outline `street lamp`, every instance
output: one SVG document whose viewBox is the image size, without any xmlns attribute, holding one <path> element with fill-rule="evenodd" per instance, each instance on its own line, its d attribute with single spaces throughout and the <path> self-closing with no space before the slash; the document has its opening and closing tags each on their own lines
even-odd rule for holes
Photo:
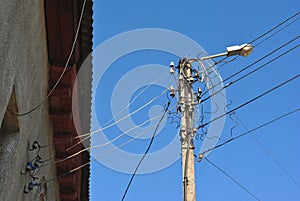
<svg viewBox="0 0 300 201">
<path fill-rule="evenodd" d="M 238 55 L 246 57 L 246 56 L 250 55 L 253 50 L 253 46 L 250 44 L 241 44 L 243 45 L 239 45 L 231 46 L 226 48 L 226 52 L 209 56 L 203 57 L 198 59 L 200 60 L 202 60 L 200 61 L 214 58 L 224 56 L 228 57 L 231 56 Z"/>
</svg>

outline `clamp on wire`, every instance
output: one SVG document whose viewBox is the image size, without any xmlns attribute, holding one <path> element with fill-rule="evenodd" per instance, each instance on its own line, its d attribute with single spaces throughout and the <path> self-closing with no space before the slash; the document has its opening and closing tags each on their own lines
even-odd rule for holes
<svg viewBox="0 0 300 201">
<path fill-rule="evenodd" d="M 202 153 L 200 153 L 198 159 L 197 157 L 197 162 L 201 162 L 204 157 L 204 154 Z"/>
<path fill-rule="evenodd" d="M 29 147 L 29 151 L 32 151 L 38 149 L 38 152 L 41 148 L 45 148 L 47 146 L 42 146 L 37 142 L 39 141 L 34 141 L 31 147 L 30 149 Z"/>
<path fill-rule="evenodd" d="M 36 173 L 35 171 L 40 169 L 43 163 L 42 158 L 38 155 L 31 161 L 27 161 L 25 169 L 25 173 L 21 171 L 22 176 L 23 175 L 25 175 L 29 172 L 30 175 L 33 176 L 31 175 L 36 175 L 37 171 Z"/>
<path fill-rule="evenodd" d="M 35 179 L 32 179 L 27 185 L 27 186 L 25 185 L 23 189 L 23 193 L 27 194 L 35 188 L 37 188 L 35 187 L 39 188 L 41 187 L 41 183 L 35 181 Z"/>
<path fill-rule="evenodd" d="M 27 161 L 25 170 L 27 171 L 24 174 L 21 170 L 21 174 L 23 175 L 27 175 L 25 174 L 29 173 L 30 179 L 31 179 L 28 184 L 24 186 L 23 192 L 26 194 L 27 194 L 35 188 L 38 187 L 38 189 L 41 185 L 41 183 L 36 182 L 37 178 L 38 180 L 39 178 L 35 176 L 37 174 L 41 167 L 43 162 L 41 157 L 38 155 L 31 161 Z"/>
</svg>

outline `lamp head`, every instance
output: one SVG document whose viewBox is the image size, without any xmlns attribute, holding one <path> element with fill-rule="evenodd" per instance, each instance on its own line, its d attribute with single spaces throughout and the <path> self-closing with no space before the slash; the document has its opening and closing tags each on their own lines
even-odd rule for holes
<svg viewBox="0 0 300 201">
<path fill-rule="evenodd" d="M 250 44 L 241 44 L 243 45 L 239 45 L 228 47 L 226 48 L 227 56 L 229 56 L 240 55 L 245 57 L 249 55 L 250 55 L 250 54 L 253 50 L 253 46 Z"/>
<path fill-rule="evenodd" d="M 238 54 L 245 57 L 249 55 L 250 55 L 253 50 L 253 46 L 250 44 L 244 44 L 240 46 L 242 46 L 240 53 Z"/>
</svg>

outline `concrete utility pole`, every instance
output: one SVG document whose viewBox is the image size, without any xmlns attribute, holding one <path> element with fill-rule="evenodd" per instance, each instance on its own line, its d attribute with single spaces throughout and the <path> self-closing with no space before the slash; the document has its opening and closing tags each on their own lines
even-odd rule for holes
<svg viewBox="0 0 300 201">
<path fill-rule="evenodd" d="M 178 88 L 180 110 L 182 115 L 181 118 L 181 129 L 180 133 L 181 135 L 182 163 L 183 185 L 183 201 L 196 201 L 194 170 L 194 131 L 195 131 L 193 126 L 194 112 L 195 103 L 194 102 L 194 93 L 192 87 L 193 80 L 192 73 L 192 67 L 190 63 L 185 62 L 185 60 L 181 60 L 178 66 L 178 70 L 179 90 Z"/>
<path fill-rule="evenodd" d="M 218 57 L 226 56 L 227 57 L 231 56 L 238 55 L 246 57 L 252 52 L 253 48 L 252 44 L 244 44 L 228 47 L 226 48 L 226 52 L 200 58 L 190 59 L 189 60 L 185 59 L 180 60 L 178 66 L 178 79 L 179 85 L 178 87 L 179 103 L 178 109 L 181 113 L 181 129 L 180 133 L 181 137 L 182 170 L 183 192 L 183 201 L 196 201 L 195 181 L 194 162 L 194 137 L 197 132 L 197 128 L 194 128 L 194 114 L 195 106 L 201 102 L 201 90 L 199 87 L 197 92 L 196 101 L 194 99 L 193 83 L 199 79 L 199 72 L 193 73 L 192 67 L 192 63 L 196 62 L 198 63 L 202 63 L 202 61 Z M 176 91 L 172 85 L 169 89 L 171 97 L 175 97 Z M 175 72 L 174 62 L 170 62 L 170 73 L 173 75 Z M 206 71 L 205 66 L 203 70 Z M 196 80 L 193 80 L 195 76 Z"/>
</svg>

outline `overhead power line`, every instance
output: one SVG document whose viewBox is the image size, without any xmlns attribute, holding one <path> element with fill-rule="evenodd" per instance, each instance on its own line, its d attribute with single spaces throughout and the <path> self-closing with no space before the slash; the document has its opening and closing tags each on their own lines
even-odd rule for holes
<svg viewBox="0 0 300 201">
<path fill-rule="evenodd" d="M 164 112 L 162 116 L 153 133 L 152 137 L 148 146 L 144 154 L 140 160 L 133 173 L 127 186 L 122 198 L 122 201 L 124 201 L 125 198 L 129 189 L 134 178 L 142 162 L 146 156 L 150 149 L 154 140 L 154 138 L 158 129 L 160 125 L 163 120 L 163 119 L 167 112 L 170 105 L 170 101 L 169 101 L 166 106 Z"/>
<path fill-rule="evenodd" d="M 250 134 L 251 136 L 264 151 L 275 163 L 286 175 L 299 189 L 300 187 L 300 186 L 298 182 L 296 180 L 288 171 L 280 162 L 267 148 L 251 131 Z M 242 125 L 246 130 L 246 131 L 250 131 L 246 125 L 238 118 L 236 114 L 235 115 L 237 119 Z"/>
<path fill-rule="evenodd" d="M 289 21 L 290 20 L 294 18 L 300 14 L 300 12 L 297 12 L 297 13 L 286 19 L 281 22 L 272 28 L 261 35 L 257 37 L 248 43 L 251 43 L 249 44 L 253 43 L 261 38 L 265 36 L 271 32 L 278 28 L 282 25 Z"/>
<path fill-rule="evenodd" d="M 226 86 L 229 86 L 247 77 L 257 71 L 264 67 L 273 62 L 279 58 L 294 50 L 300 46 L 299 44 L 290 49 L 278 56 L 262 65 L 246 74 L 235 80 L 227 84 L 229 85 Z"/>
<path fill-rule="evenodd" d="M 270 89 L 263 93 L 248 101 L 233 109 L 213 119 L 208 122 L 198 126 L 198 130 L 200 128 L 202 128 L 215 121 L 241 108 L 262 97 L 279 88 L 300 77 L 300 74 L 296 74 L 298 75 L 294 76 L 291 78 Z"/>
<path fill-rule="evenodd" d="M 210 95 L 210 96 L 203 99 L 202 102 L 204 102 L 211 98 L 222 91 L 226 88 L 227 88 L 233 84 L 247 77 L 257 71 L 271 63 L 287 54 L 292 51 L 299 47 L 300 46 L 299 44 L 297 45 L 283 53 L 267 62 L 253 70 L 246 74 L 231 82 L 230 82 L 220 89 L 214 93 Z"/>
<path fill-rule="evenodd" d="M 68 171 L 60 175 L 58 175 L 58 177 L 59 178 L 66 176 L 72 173 L 77 171 L 82 168 L 90 164 L 95 161 L 100 159 L 118 150 L 122 147 L 137 139 L 142 135 L 144 134 L 149 130 L 155 127 L 155 128 L 159 126 L 161 124 L 162 120 L 157 123 L 157 124 L 152 126 L 148 128 L 144 131 L 140 133 L 134 137 L 125 142 L 118 146 L 106 152 L 99 156 L 95 157 L 94 158 L 94 159 Z M 55 178 L 47 180 L 47 182 L 50 182 L 56 180 L 57 178 Z M 164 115 L 162 119 L 164 119 L 165 115 L 165 113 L 161 114 Z M 166 110 L 169 111 L 170 109 Z M 44 166 L 48 165 L 46 164 L 47 165 L 42 165 Z"/>
<path fill-rule="evenodd" d="M 131 105 L 137 100 L 137 98 L 141 96 L 144 92 L 148 90 L 151 86 L 152 85 L 156 83 L 164 77 L 168 72 L 169 71 L 167 71 L 158 78 L 152 82 L 146 85 L 146 87 L 142 90 L 135 96 L 134 97 L 128 104 L 128 105 L 118 112 L 118 113 L 111 117 L 111 119 L 106 122 L 103 126 L 106 126 L 123 112 L 127 110 L 130 106 Z"/>
<path fill-rule="evenodd" d="M 63 159 L 62 159 L 55 161 L 55 163 L 59 163 L 65 161 L 78 155 L 82 153 L 83 152 L 88 151 L 92 149 L 101 147 L 106 146 L 113 143 L 114 142 L 119 139 L 123 136 L 124 136 L 130 132 L 136 129 L 141 127 L 150 122 L 161 117 L 161 114 L 147 120 L 140 124 L 136 126 L 131 128 L 117 136 L 113 139 L 109 141 L 102 144 L 94 145 L 81 150 Z M 141 133 L 145 133 L 148 129 L 144 129 L 146 130 Z M 73 147 L 69 148 L 66 151 L 70 150 Z M 152 128 L 152 125 L 151 127 L 148 128 Z M 52 158 L 55 159 L 55 158 L 56 157 Z"/>
<path fill-rule="evenodd" d="M 260 42 L 255 45 L 255 47 L 257 47 L 261 44 L 265 42 L 271 38 L 276 35 L 280 32 L 288 27 L 300 19 L 300 17 L 297 18 L 283 27 L 272 34 Z"/>
<path fill-rule="evenodd" d="M 101 131 L 105 130 L 122 121 L 134 114 L 138 112 L 147 106 L 152 103 L 157 99 L 163 95 L 164 93 L 168 91 L 168 89 L 165 89 L 162 93 L 148 101 L 148 102 L 144 104 L 140 107 L 135 110 L 129 114 L 128 114 L 120 119 L 104 127 L 91 132 L 82 134 L 65 140 L 59 142 L 53 143 L 47 145 L 43 145 L 46 147 L 47 146 L 51 146 L 65 143 L 73 140 L 76 139 L 86 136 L 88 137 L 83 138 L 85 139 L 82 139 L 78 142 L 70 147 L 69 147 L 64 151 L 66 151 L 70 150 L 78 145 L 82 144 L 82 142 L 91 137 L 91 135 Z M 131 129 L 133 129 L 132 127 Z"/>
<path fill-rule="evenodd" d="M 118 123 L 129 117 L 134 114 L 141 110 L 153 102 L 160 97 L 166 92 L 169 90 L 167 89 L 165 89 L 162 93 L 148 101 L 148 102 L 144 104 L 140 107 L 135 110 L 131 113 L 123 117 L 116 122 L 112 123 L 108 125 L 108 124 L 111 120 L 106 123 L 104 127 L 96 130 L 89 133 L 85 133 L 78 136 L 73 137 L 62 141 L 42 146 L 45 147 L 61 144 L 86 136 L 88 136 L 75 144 L 70 147 L 69 147 L 65 150 L 67 151 L 73 148 L 78 145 L 83 144 L 81 143 L 92 136 L 89 135 L 91 135 L 109 128 Z M 134 99 L 135 101 L 140 94 L 141 96 L 141 93 L 140 93 L 134 97 Z M 133 101 L 132 100 L 129 104 L 129 105 L 133 103 Z M 156 80 L 152 83 L 154 83 L 158 80 Z M 47 160 L 51 160 L 53 159 L 49 159 Z M 115 115 L 118 116 L 119 114 Z M 132 128 L 130 129 L 135 129 L 133 128 Z M 146 88 L 148 88 L 147 86 Z M 143 89 L 142 91 L 144 91 Z M 123 109 L 124 111 L 124 108 Z"/>
<path fill-rule="evenodd" d="M 90 135 L 107 129 L 131 116 L 131 115 L 135 114 L 143 109 L 152 103 L 168 91 L 167 87 L 166 89 L 162 91 L 159 95 L 153 98 L 145 104 L 144 104 L 140 107 L 132 112 L 123 117 L 108 125 L 102 128 L 96 130 L 92 132 L 83 134 L 77 136 L 77 138 L 80 138 L 86 136 L 90 137 Z"/>
<path fill-rule="evenodd" d="M 204 157 L 205 154 L 213 150 L 223 146 L 226 144 L 227 144 L 232 141 L 236 140 L 244 136 L 257 130 L 273 123 L 283 118 L 291 115 L 299 111 L 300 111 L 300 108 L 298 108 L 294 110 L 280 116 L 272 120 L 265 123 L 250 130 L 232 138 L 220 144 L 206 150 L 199 154 L 201 160 L 201 157 Z"/>
<path fill-rule="evenodd" d="M 256 64 L 266 58 L 283 48 L 288 45 L 297 40 L 300 36 L 300 34 L 289 41 L 277 48 L 267 54 L 254 62 L 240 70 L 239 71 L 224 79 L 223 82 L 225 82 L 239 74 L 246 70 L 252 66 Z M 299 44 L 293 48 L 290 49 L 278 56 L 268 62 L 264 64 L 260 67 L 259 66 L 259 70 L 262 66 L 263 67 L 268 64 L 269 64 L 274 61 L 283 56 L 291 51 L 295 49 L 299 46 Z"/>
<path fill-rule="evenodd" d="M 86 151 L 88 151 L 92 149 L 101 147 L 106 146 L 113 143 L 114 142 L 124 136 L 128 133 L 152 121 L 162 116 L 160 115 L 158 115 L 154 117 L 145 121 L 142 123 L 136 126 L 131 128 L 117 136 L 113 139 L 109 141 L 102 144 L 95 145 L 82 149 L 75 153 L 62 159 L 54 161 L 57 163 L 63 162 L 72 158 Z M 158 124 L 151 126 L 140 133 L 136 136 L 124 143 L 117 147 L 116 149 L 118 149 L 122 147 L 130 142 L 134 140 L 138 137 L 144 134 L 148 131 L 155 127 Z M 96 158 L 99 159 L 117 150 L 112 150 L 114 151 L 109 151 L 106 153 Z M 44 162 L 51 161 L 57 159 L 54 157 L 52 157 L 48 159 L 43 161 Z M 74 145 L 64 151 L 68 152 L 70 149 L 74 147 Z M 51 164 L 51 162 L 42 165 L 43 167 Z M 169 111 L 175 107 L 177 105 L 175 105 L 168 109 L 168 111 Z M 60 142 L 53 144 L 54 145 L 63 142 Z M 82 167 L 83 167 L 88 164 L 83 164 Z M 44 146 L 42 147 L 46 147 L 48 146 Z M 79 170 L 81 168 L 80 166 Z"/>
<path fill-rule="evenodd" d="M 297 12 L 297 13 L 286 19 L 281 22 L 272 28 L 265 32 L 259 36 L 250 41 L 248 44 L 253 44 L 254 42 L 267 35 L 281 26 L 287 22 L 294 18 L 300 14 L 300 12 Z M 288 24 L 277 31 L 275 32 L 271 35 L 254 46 L 255 47 L 256 47 L 265 42 L 271 38 L 276 35 L 280 32 L 288 27 L 292 24 L 299 20 L 299 17 L 293 21 Z M 217 68 L 220 68 L 225 65 L 232 61 L 236 60 L 240 55 L 236 56 L 234 58 L 227 62 L 228 61 L 224 61 L 229 57 L 226 57 L 215 63 L 214 65 L 218 64 L 223 62 L 224 64 L 221 65 Z"/>
<path fill-rule="evenodd" d="M 83 137 L 85 137 L 83 140 L 82 138 L 81 141 L 75 144 L 68 148 L 68 150 L 69 150 L 76 146 L 80 144 L 84 141 L 88 139 L 94 134 L 102 131 L 112 127 L 113 126 L 120 122 L 121 122 L 129 117 L 134 114 L 135 114 L 143 109 L 152 103 L 168 91 L 168 89 L 165 89 L 157 96 L 153 98 L 145 104 L 140 107 L 132 112 L 119 119 L 112 123 L 96 130 L 88 133 L 82 134 L 77 135 L 79 136 L 74 137 L 75 139 Z M 84 136 L 88 136 L 86 137 Z"/>
<path fill-rule="evenodd" d="M 240 187 L 246 192 L 254 198 L 259 201 L 261 200 L 255 195 L 250 190 L 245 187 L 239 182 L 227 173 L 222 169 L 219 167 L 214 163 L 205 157 L 204 158 L 207 162 L 213 166 L 225 175 Z"/>
<path fill-rule="evenodd" d="M 275 49 L 264 56 L 243 68 L 237 72 L 231 75 L 220 82 L 214 85 L 206 91 L 204 92 L 202 96 L 206 94 L 211 90 L 232 78 L 246 70 L 252 66 L 256 64 L 269 56 L 273 54 L 284 47 L 298 39 L 300 37 L 298 34 L 298 36 L 294 38 L 286 43 Z M 290 52 L 299 47 L 299 44 L 297 45 L 283 53 L 278 56 L 274 58 L 262 65 L 257 68 L 252 72 L 248 73 L 248 75 L 247 76 L 266 66 L 271 63 L 283 56 Z M 210 99 L 210 97 L 208 97 L 204 99 L 203 98 L 202 102 L 207 101 L 205 100 Z M 223 88 L 218 91 L 220 91 L 229 86 L 224 86 Z M 217 93 L 219 92 L 215 92 L 215 94 Z M 214 94 L 210 95 L 213 96 Z"/>
<path fill-rule="evenodd" d="M 124 146 L 130 142 L 137 139 L 137 138 L 141 136 L 156 126 L 158 124 L 154 124 L 156 125 L 151 126 L 129 140 L 116 147 L 113 149 L 106 152 L 100 156 L 97 156 L 95 160 L 91 161 L 90 162 L 92 162 L 96 160 L 96 159 L 98 160 L 107 155 L 115 151 Z M 67 160 L 76 156 L 85 151 L 90 150 L 94 148 L 101 147 L 111 144 L 117 139 L 128 133 L 126 132 L 123 133 L 112 140 L 105 143 L 99 145 L 95 145 L 87 148 L 83 150 L 81 150 L 77 152 L 72 155 L 65 158 L 64 159 L 56 160 L 55 163 L 59 163 Z M 70 171 L 72 172 L 77 170 L 89 164 L 89 162 L 87 164 L 84 164 Z M 44 162 L 54 160 L 57 158 L 53 157 L 51 158 L 44 161 Z M 43 166 L 46 166 L 52 164 L 50 161 L 48 164 L 43 164 Z"/>
</svg>

